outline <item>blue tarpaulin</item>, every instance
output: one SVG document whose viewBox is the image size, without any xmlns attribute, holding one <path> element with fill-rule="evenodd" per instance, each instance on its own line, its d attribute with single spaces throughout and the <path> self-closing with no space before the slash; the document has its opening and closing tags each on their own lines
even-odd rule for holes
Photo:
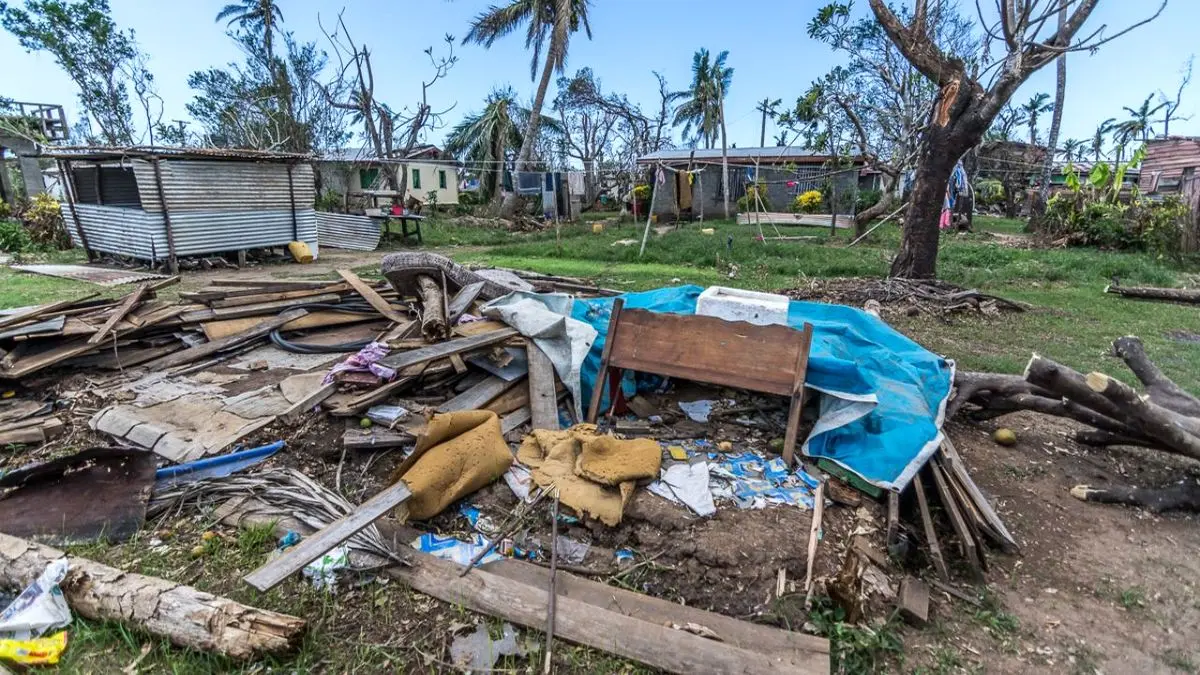
<svg viewBox="0 0 1200 675">
<path fill-rule="evenodd" d="M 953 378 L 953 363 L 921 347 L 873 315 L 848 306 L 795 301 L 789 303 L 788 325 L 799 329 L 806 322 L 813 324 L 814 332 L 805 386 L 821 393 L 819 419 L 801 451 L 809 457 L 830 459 L 881 488 L 897 490 L 904 488 L 942 442 L 941 425 Z M 600 332 L 582 368 L 582 400 L 588 401 L 597 375 L 614 297 L 575 300 L 571 316 L 592 325 Z M 701 286 L 684 286 L 622 295 L 626 308 L 680 314 L 694 314 Z M 629 395 L 634 394 L 632 377 L 622 385 Z"/>
</svg>

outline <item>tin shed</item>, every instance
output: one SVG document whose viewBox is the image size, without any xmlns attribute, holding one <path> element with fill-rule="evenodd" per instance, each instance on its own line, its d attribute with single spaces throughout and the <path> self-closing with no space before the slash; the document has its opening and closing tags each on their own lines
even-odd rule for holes
<svg viewBox="0 0 1200 675">
<path fill-rule="evenodd" d="M 153 262 L 165 261 L 173 272 L 178 269 L 178 257 L 229 252 L 306 242 L 315 256 L 318 250 L 313 172 L 309 156 L 250 150 L 190 148 L 135 147 L 131 148 L 47 148 L 42 154 L 57 161 L 66 186 L 63 218 L 75 244 L 84 248 L 91 259 L 99 251 Z"/>
</svg>

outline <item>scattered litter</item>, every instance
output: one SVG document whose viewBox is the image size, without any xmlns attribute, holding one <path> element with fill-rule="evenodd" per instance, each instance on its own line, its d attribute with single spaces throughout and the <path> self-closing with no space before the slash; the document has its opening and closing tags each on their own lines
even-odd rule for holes
<svg viewBox="0 0 1200 675">
<path fill-rule="evenodd" d="M 360 351 L 334 366 L 325 377 L 324 382 L 326 384 L 334 382 L 337 375 L 344 372 L 359 372 L 370 373 L 386 381 L 392 380 L 396 374 L 395 370 L 376 362 L 389 354 L 390 350 L 387 345 L 379 342 L 372 342 L 363 347 Z"/>
<path fill-rule="evenodd" d="M 615 560 L 619 566 L 623 567 L 633 562 L 635 558 L 635 552 L 631 549 L 623 548 L 621 549 L 617 549 L 614 553 Z"/>
<path fill-rule="evenodd" d="M 473 534 L 471 541 L 464 541 L 451 537 L 444 537 L 431 533 L 425 533 L 412 542 L 412 547 L 441 559 L 451 561 L 461 565 L 467 565 L 480 552 L 487 548 L 490 542 L 480 534 Z M 481 565 L 503 559 L 501 554 L 493 550 L 483 557 L 476 565 Z"/>
<path fill-rule="evenodd" d="M 510 623 L 505 622 L 502 627 L 502 637 L 498 640 L 492 640 L 486 624 L 479 624 L 473 633 L 456 637 L 450 647 L 451 660 L 456 667 L 466 671 L 477 672 L 489 672 L 502 655 L 522 656 L 527 652 L 518 644 L 516 631 Z"/>
<path fill-rule="evenodd" d="M 0 639 L 25 640 L 39 637 L 49 630 L 66 627 L 72 620 L 70 610 L 59 586 L 69 569 L 66 558 L 59 558 L 50 563 L 33 583 L 26 587 L 18 597 L 0 613 Z"/>
<path fill-rule="evenodd" d="M 350 567 L 350 557 L 349 548 L 343 544 L 332 549 L 303 568 L 302 574 L 311 580 L 315 589 L 335 591 L 339 572 Z"/>
<path fill-rule="evenodd" d="M 0 659 L 7 660 L 20 665 L 56 665 L 67 646 L 67 631 L 60 631 L 49 637 L 23 640 L 0 639 Z"/>
<path fill-rule="evenodd" d="M 367 410 L 367 418 L 376 423 L 384 425 L 389 427 L 398 421 L 409 417 L 411 412 L 402 406 L 396 405 L 376 405 Z"/>
<path fill-rule="evenodd" d="M 698 515 L 706 517 L 714 514 L 716 510 L 710 485 L 709 464 L 702 459 L 690 462 L 671 462 L 663 467 L 659 479 L 648 486 L 649 491 L 676 503 L 684 504 Z"/>
<path fill-rule="evenodd" d="M 754 451 L 734 454 L 710 454 L 709 458 L 713 463 L 709 470 L 714 479 L 710 485 L 713 498 L 733 500 L 738 507 L 744 509 L 761 509 L 770 504 L 787 504 L 811 510 L 814 506 L 813 493 L 819 481 L 800 468 L 791 472 L 780 458 L 767 459 Z"/>
<path fill-rule="evenodd" d="M 557 549 L 557 553 L 559 560 L 568 564 L 578 564 L 583 562 L 587 555 L 590 549 L 590 544 L 586 542 L 576 540 L 560 534 L 555 540 Z"/>
<path fill-rule="evenodd" d="M 223 455 L 202 459 L 158 469 L 155 475 L 155 492 L 177 485 L 202 479 L 223 477 L 258 464 L 276 453 L 285 446 L 285 441 L 277 441 L 270 444 L 254 448 L 236 451 Z"/>
<path fill-rule="evenodd" d="M 515 461 L 504 475 L 504 479 L 506 483 L 517 497 L 521 500 L 527 502 L 531 501 L 531 492 L 533 485 L 533 480 L 529 469 Z"/>
<path fill-rule="evenodd" d="M 679 408 L 693 421 L 701 423 L 707 423 L 717 401 L 707 400 L 685 401 L 678 401 Z"/>
</svg>

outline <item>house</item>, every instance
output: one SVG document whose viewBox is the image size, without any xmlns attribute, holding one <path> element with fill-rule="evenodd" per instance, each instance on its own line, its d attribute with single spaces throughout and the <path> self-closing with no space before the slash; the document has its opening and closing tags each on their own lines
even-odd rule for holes
<svg viewBox="0 0 1200 675">
<path fill-rule="evenodd" d="M 1170 195 L 1192 195 L 1196 186 L 1197 172 L 1200 167 L 1200 137 L 1173 137 L 1151 139 L 1145 145 L 1145 157 L 1142 163 L 1139 188 L 1142 193 L 1154 197 L 1164 197 Z"/>
<path fill-rule="evenodd" d="M 850 195 L 859 190 L 879 189 L 879 174 L 866 168 L 862 157 L 851 158 L 849 168 L 834 171 L 827 166 L 830 156 L 802 148 L 788 147 L 753 147 L 749 148 L 730 148 L 727 152 L 731 209 L 746 192 L 746 187 L 756 181 L 765 184 L 768 211 L 787 211 L 796 196 L 810 190 L 819 190 L 832 179 L 841 195 Z M 684 149 L 659 151 L 638 158 L 637 165 L 648 170 L 662 165 L 665 183 L 659 185 L 652 209 L 654 213 L 662 215 L 696 216 L 704 213 L 710 217 L 723 211 L 724 198 L 722 192 L 722 151 L 718 149 Z"/>
<path fill-rule="evenodd" d="M 319 194 L 326 195 L 331 192 L 341 197 L 344 211 L 357 212 L 390 204 L 397 195 L 388 189 L 384 168 L 390 165 L 408 172 L 408 181 L 404 203 L 413 198 L 424 204 L 434 203 L 438 205 L 459 204 L 459 182 L 456 162 L 443 158 L 440 149 L 430 144 L 416 147 L 405 159 L 377 158 L 369 148 L 346 148 L 331 150 L 318 159 L 316 177 Z"/>
<path fill-rule="evenodd" d="M 309 155 L 235 149 L 143 147 L 47 147 L 40 154 L 56 162 L 68 197 L 61 207 L 65 224 L 75 244 L 85 249 L 90 259 L 98 251 L 149 262 L 154 266 L 163 260 L 174 273 L 178 257 L 233 252 L 305 242 L 315 256 L 318 251 L 312 168 Z"/>
</svg>

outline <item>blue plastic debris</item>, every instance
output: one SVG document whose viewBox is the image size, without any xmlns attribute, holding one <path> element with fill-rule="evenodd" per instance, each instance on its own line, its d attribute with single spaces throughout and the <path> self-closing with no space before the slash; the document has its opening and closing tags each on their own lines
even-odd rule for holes
<svg viewBox="0 0 1200 675">
<path fill-rule="evenodd" d="M 259 463 L 285 447 L 285 442 L 281 440 L 260 447 L 232 452 L 227 454 L 161 468 L 155 474 L 156 482 L 154 487 L 156 491 L 179 484 L 207 478 L 223 477 Z"/>
</svg>

